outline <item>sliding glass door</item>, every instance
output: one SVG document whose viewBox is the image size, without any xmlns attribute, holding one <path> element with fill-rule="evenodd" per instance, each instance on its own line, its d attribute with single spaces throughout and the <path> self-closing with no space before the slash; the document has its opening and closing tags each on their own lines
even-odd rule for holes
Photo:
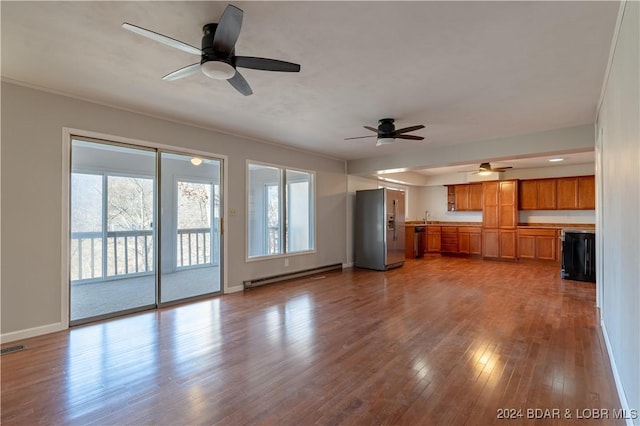
<svg viewBox="0 0 640 426">
<path fill-rule="evenodd" d="M 161 235 L 162 243 L 161 247 L 160 302 L 164 303 L 219 292 L 221 287 L 220 273 L 221 203 L 220 194 L 221 172 L 221 161 L 179 154 L 164 152 L 160 154 L 162 222 Z"/>
<path fill-rule="evenodd" d="M 70 322 L 75 323 L 91 318 L 97 319 L 118 312 L 125 312 L 154 306 L 156 302 L 155 269 L 155 238 L 153 226 L 155 217 L 156 155 L 154 151 L 72 139 L 70 243 Z"/>
<path fill-rule="evenodd" d="M 73 138 L 71 145 L 70 212 L 70 321 L 72 325 L 154 307 L 166 303 L 221 292 L 221 205 L 222 161 L 96 141 Z"/>
</svg>

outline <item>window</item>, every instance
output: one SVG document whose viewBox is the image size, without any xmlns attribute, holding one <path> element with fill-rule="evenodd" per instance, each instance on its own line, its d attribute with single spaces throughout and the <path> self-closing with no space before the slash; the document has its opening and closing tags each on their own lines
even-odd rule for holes
<svg viewBox="0 0 640 426">
<path fill-rule="evenodd" d="M 248 203 L 248 258 L 312 251 L 315 247 L 314 236 L 314 173 L 305 171 L 287 169 L 275 166 L 255 163 L 249 163 L 247 181 Z"/>
</svg>

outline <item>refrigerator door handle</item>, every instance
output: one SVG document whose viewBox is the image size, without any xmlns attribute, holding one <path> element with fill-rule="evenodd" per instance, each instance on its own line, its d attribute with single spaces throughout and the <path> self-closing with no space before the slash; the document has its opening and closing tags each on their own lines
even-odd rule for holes
<svg viewBox="0 0 640 426">
<path fill-rule="evenodd" d="M 584 240 L 585 247 L 584 250 L 584 273 L 586 277 L 588 274 L 588 259 L 589 245 L 588 240 L 586 237 Z"/>
<path fill-rule="evenodd" d="M 394 228 L 393 240 L 396 241 L 397 241 L 397 230 L 395 224 L 395 223 L 397 216 L 396 205 L 397 207 L 397 200 L 394 199 L 393 202 L 393 210 L 394 224 L 393 228 Z"/>
</svg>

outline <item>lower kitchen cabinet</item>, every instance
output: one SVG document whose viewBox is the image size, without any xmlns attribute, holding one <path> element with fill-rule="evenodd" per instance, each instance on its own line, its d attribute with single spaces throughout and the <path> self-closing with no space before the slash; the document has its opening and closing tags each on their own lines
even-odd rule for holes
<svg viewBox="0 0 640 426">
<path fill-rule="evenodd" d="M 428 225 L 427 228 L 427 252 L 436 253 L 441 252 L 441 226 L 436 226 Z"/>
<path fill-rule="evenodd" d="M 506 230 L 491 228 L 487 229 L 484 229 L 482 235 L 482 256 L 490 258 L 513 259 L 515 260 L 517 255 L 516 248 L 516 230 Z"/>
<path fill-rule="evenodd" d="M 499 230 L 500 248 L 500 258 L 507 259 L 516 259 L 517 254 L 516 249 L 516 230 Z"/>
<path fill-rule="evenodd" d="M 458 253 L 481 255 L 482 253 L 482 231 L 480 227 L 458 227 Z"/>
<path fill-rule="evenodd" d="M 441 252 L 448 253 L 458 253 L 458 227 L 453 227 L 443 226 L 441 229 Z"/>
<path fill-rule="evenodd" d="M 517 233 L 518 237 L 518 258 L 523 259 L 538 260 L 555 261 L 559 261 L 558 250 L 558 231 L 554 229 L 518 229 Z"/>
</svg>

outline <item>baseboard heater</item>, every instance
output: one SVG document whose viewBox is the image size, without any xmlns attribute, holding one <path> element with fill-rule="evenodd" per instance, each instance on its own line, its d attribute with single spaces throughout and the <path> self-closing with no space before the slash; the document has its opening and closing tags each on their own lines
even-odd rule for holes
<svg viewBox="0 0 640 426">
<path fill-rule="evenodd" d="M 307 276 L 330 271 L 342 269 L 342 264 L 338 263 L 305 270 L 282 274 L 274 275 L 272 276 L 243 281 L 244 289 L 248 289 L 259 286 L 273 283 L 288 280 Z"/>
</svg>

